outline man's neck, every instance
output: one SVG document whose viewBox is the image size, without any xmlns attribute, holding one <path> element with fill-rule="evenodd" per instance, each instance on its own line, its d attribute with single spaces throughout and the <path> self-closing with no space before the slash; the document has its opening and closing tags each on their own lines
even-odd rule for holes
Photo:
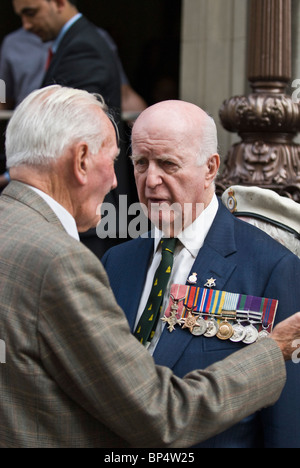
<svg viewBox="0 0 300 468">
<path fill-rule="evenodd" d="M 78 9 L 73 5 L 69 4 L 65 10 L 63 16 L 64 24 L 65 24 L 69 21 L 79 13 Z"/>
</svg>

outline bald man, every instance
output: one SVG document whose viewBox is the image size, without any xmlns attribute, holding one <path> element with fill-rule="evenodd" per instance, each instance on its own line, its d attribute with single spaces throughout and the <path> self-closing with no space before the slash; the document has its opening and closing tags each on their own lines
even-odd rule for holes
<svg viewBox="0 0 300 468">
<path fill-rule="evenodd" d="M 155 105 L 144 111 L 137 120 L 133 128 L 132 139 L 132 156 L 139 199 L 155 227 L 149 234 L 108 251 L 103 260 L 115 296 L 126 314 L 133 334 L 145 345 L 157 364 L 171 368 L 176 375 L 182 376 L 196 368 L 204 368 L 245 346 L 244 342 L 238 342 L 200 335 L 186 326 L 177 325 L 172 333 L 163 318 L 169 302 L 171 285 L 191 285 L 240 294 L 279 300 L 276 322 L 280 322 L 297 311 L 300 301 L 299 283 L 300 277 L 300 262 L 297 257 L 259 230 L 235 218 L 216 197 L 214 183 L 220 164 L 216 127 L 212 119 L 200 108 L 192 104 L 179 101 L 166 101 Z M 288 367 L 288 381 L 282 396 L 276 405 L 253 415 L 227 431 L 203 443 L 198 447 L 234 447 L 238 448 L 275 447 L 300 447 L 300 403 L 294 391 L 300 385 L 300 372 L 294 364 Z M 168 238 L 178 238 L 173 252 L 172 268 L 157 317 L 149 316 L 154 325 L 149 334 L 142 337 L 148 305 L 155 283 L 154 278 L 162 257 L 161 239 L 169 243 Z"/>
</svg>

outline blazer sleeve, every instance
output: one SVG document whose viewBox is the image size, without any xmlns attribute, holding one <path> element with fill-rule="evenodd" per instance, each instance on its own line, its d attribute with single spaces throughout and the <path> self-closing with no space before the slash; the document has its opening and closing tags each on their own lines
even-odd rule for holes
<svg viewBox="0 0 300 468">
<path fill-rule="evenodd" d="M 194 371 L 181 380 L 167 368 L 155 366 L 152 358 L 131 334 L 125 316 L 116 303 L 103 267 L 91 253 L 75 250 L 58 255 L 51 261 L 43 279 L 39 302 L 38 338 L 41 357 L 46 372 L 69 397 L 99 421 L 128 442 L 132 447 L 187 447 L 204 440 L 223 430 L 259 409 L 272 404 L 278 399 L 285 383 L 285 366 L 281 352 L 272 338 L 253 345 L 202 371 Z"/>
</svg>

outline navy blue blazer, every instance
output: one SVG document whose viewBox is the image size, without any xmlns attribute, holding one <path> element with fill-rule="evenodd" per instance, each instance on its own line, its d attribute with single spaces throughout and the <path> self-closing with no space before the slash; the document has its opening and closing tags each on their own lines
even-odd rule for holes
<svg viewBox="0 0 300 468">
<path fill-rule="evenodd" d="M 276 317 L 276 324 L 300 310 L 300 260 L 289 251 L 261 231 L 234 217 L 220 202 L 218 213 L 190 273 L 197 272 L 198 278 L 197 286 L 202 287 L 212 277 L 216 279 L 216 289 L 280 300 Z M 202 443 L 197 447 L 259 448 L 300 447 L 300 366 L 289 362 L 287 366 L 288 379 L 280 400 L 273 407 L 265 409 L 249 417 L 225 432 Z M 118 302 L 126 314 L 132 330 L 133 328 L 148 269 L 153 253 L 153 238 L 140 238 L 114 248 L 106 253 L 103 260 L 113 290 Z M 227 341 L 222 341 L 217 338 L 194 337 L 188 330 L 177 327 L 171 334 L 166 326 L 153 356 L 157 364 L 171 368 L 177 376 L 182 377 L 194 369 L 205 368 L 215 362 L 221 360 L 246 345 Z"/>
</svg>

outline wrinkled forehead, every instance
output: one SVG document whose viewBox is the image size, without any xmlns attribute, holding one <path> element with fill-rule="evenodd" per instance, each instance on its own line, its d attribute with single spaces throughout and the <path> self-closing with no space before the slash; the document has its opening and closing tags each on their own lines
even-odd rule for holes
<svg viewBox="0 0 300 468">
<path fill-rule="evenodd" d="M 201 138 L 201 128 L 197 126 L 190 116 L 179 112 L 174 112 L 169 109 L 163 110 L 158 110 L 155 112 L 150 112 L 140 116 L 140 117 L 135 124 L 132 131 L 132 148 L 133 152 L 137 151 L 139 147 L 146 144 L 155 146 L 156 145 L 162 146 L 163 145 L 171 149 L 182 149 L 187 146 L 191 147 L 195 144 L 198 145 Z"/>
<path fill-rule="evenodd" d="M 142 132 L 172 133 L 176 134 L 180 133 L 195 134 L 201 133 L 201 129 L 204 126 L 208 116 L 204 111 L 197 106 L 193 104 L 180 101 L 166 101 L 147 108 L 137 119 L 133 128 L 133 136 Z"/>
</svg>

